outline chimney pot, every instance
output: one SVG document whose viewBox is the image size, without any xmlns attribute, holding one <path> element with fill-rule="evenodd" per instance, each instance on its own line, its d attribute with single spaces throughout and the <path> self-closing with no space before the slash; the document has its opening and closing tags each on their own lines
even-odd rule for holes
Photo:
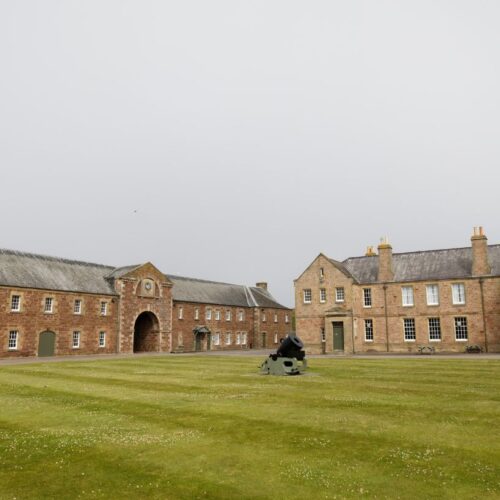
<svg viewBox="0 0 500 500">
<path fill-rule="evenodd" d="M 256 285 L 257 288 L 260 288 L 267 291 L 268 287 L 268 286 L 267 282 L 257 282 Z"/>
<path fill-rule="evenodd" d="M 489 261 L 487 238 L 485 234 L 482 225 L 478 227 L 474 227 L 473 236 L 471 237 L 472 253 L 472 275 L 475 276 L 487 275 L 491 273 L 491 267 Z"/>
</svg>

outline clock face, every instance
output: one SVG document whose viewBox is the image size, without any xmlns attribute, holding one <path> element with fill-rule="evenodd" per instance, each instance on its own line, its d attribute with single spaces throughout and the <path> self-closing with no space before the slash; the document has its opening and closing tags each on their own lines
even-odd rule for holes
<svg viewBox="0 0 500 500">
<path fill-rule="evenodd" d="M 149 292 L 150 290 L 151 292 L 152 287 L 152 283 L 148 281 L 146 281 L 144 286 L 145 290 Z"/>
</svg>

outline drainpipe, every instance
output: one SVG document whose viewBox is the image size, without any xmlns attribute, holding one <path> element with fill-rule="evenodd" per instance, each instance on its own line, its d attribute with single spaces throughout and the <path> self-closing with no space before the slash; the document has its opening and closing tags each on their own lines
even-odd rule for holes
<svg viewBox="0 0 500 500">
<path fill-rule="evenodd" d="M 385 322 L 386 342 L 386 351 L 389 352 L 389 338 L 388 321 L 387 300 L 387 285 L 385 284 L 383 285 L 384 295 L 384 302 L 385 318 Z"/>
<path fill-rule="evenodd" d="M 481 304 L 482 312 L 483 326 L 484 336 L 485 350 L 486 354 L 488 351 L 488 345 L 487 330 L 487 326 L 485 314 L 484 293 L 484 280 L 485 279 L 481 278 L 479 279 L 481 298 Z"/>
<path fill-rule="evenodd" d="M 354 334 L 354 327 L 355 329 L 353 314 L 351 311 L 351 326 L 352 344 L 352 353 L 355 354 L 355 346 L 354 341 L 355 343 Z"/>
</svg>

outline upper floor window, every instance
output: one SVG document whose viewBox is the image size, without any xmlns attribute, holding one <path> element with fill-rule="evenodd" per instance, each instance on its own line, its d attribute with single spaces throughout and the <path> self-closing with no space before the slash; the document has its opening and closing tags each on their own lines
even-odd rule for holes
<svg viewBox="0 0 500 500">
<path fill-rule="evenodd" d="M 437 284 L 426 285 L 426 291 L 427 305 L 439 305 L 439 289 Z"/>
<path fill-rule="evenodd" d="M 467 317 L 456 317 L 455 319 L 454 317 L 455 328 L 455 332 L 456 340 L 459 341 L 467 341 L 468 339 Z"/>
<path fill-rule="evenodd" d="M 404 318 L 404 340 L 407 341 L 415 341 L 416 339 L 416 333 L 415 322 L 414 318 Z"/>
<path fill-rule="evenodd" d="M 344 287 L 336 287 L 336 302 L 344 302 L 345 298 L 345 294 Z"/>
<path fill-rule="evenodd" d="M 304 289 L 303 292 L 303 302 L 306 303 L 311 303 L 312 301 L 312 293 L 311 289 Z"/>
<path fill-rule="evenodd" d="M 430 341 L 440 341 L 441 339 L 441 333 L 440 318 L 428 318 L 429 338 Z"/>
<path fill-rule="evenodd" d="M 72 347 L 75 348 L 79 348 L 80 346 L 80 333 L 79 331 L 75 331 L 73 332 L 72 341 Z"/>
<path fill-rule="evenodd" d="M 289 315 L 287 314 L 285 314 L 285 323 L 287 323 L 288 325 L 289 321 Z"/>
<path fill-rule="evenodd" d="M 278 315 L 276 312 L 274 315 L 274 323 L 278 323 Z"/>
<path fill-rule="evenodd" d="M 225 315 L 225 320 L 227 321 L 231 321 L 232 316 L 231 311 L 232 310 L 226 310 Z"/>
<path fill-rule="evenodd" d="M 106 343 L 106 334 L 104 331 L 100 331 L 102 332 L 99 332 L 99 347 L 101 348 L 105 347 Z"/>
<path fill-rule="evenodd" d="M 321 288 L 320 291 L 320 301 L 321 303 L 325 303 L 326 301 L 326 290 L 325 288 Z"/>
<path fill-rule="evenodd" d="M 51 297 L 47 297 L 45 298 L 44 307 L 44 312 L 47 313 L 52 313 L 53 311 L 53 298 Z"/>
<path fill-rule="evenodd" d="M 20 295 L 12 295 L 11 300 L 11 311 L 19 312 L 21 309 L 21 299 Z"/>
<path fill-rule="evenodd" d="M 402 289 L 402 305 L 407 307 L 409 306 L 413 306 L 414 304 L 414 300 L 413 287 L 411 286 L 403 286 Z"/>
<path fill-rule="evenodd" d="M 463 283 L 458 283 L 456 284 L 452 284 L 452 300 L 453 304 L 465 304 L 465 288 Z"/>
<path fill-rule="evenodd" d="M 240 322 L 244 321 L 244 313 L 243 311 L 239 311 L 238 314 L 238 321 L 240 321 Z"/>
<path fill-rule="evenodd" d="M 371 307 L 372 305 L 372 297 L 371 288 L 364 288 L 363 291 L 363 303 L 364 307 Z"/>
<path fill-rule="evenodd" d="M 17 350 L 18 346 L 18 339 L 19 335 L 18 331 L 14 330 L 9 332 L 8 345 L 8 349 L 11 350 Z"/>
<path fill-rule="evenodd" d="M 178 312 L 178 319 L 183 319 L 183 307 L 181 307 L 183 306 L 179 307 Z"/>
<path fill-rule="evenodd" d="M 264 312 L 262 312 L 262 316 L 261 316 L 262 318 L 262 322 L 266 322 L 266 313 Z"/>
<path fill-rule="evenodd" d="M 200 309 L 196 308 L 194 310 L 194 318 L 195 320 L 199 320 L 199 310 Z"/>
<path fill-rule="evenodd" d="M 212 310 L 209 308 L 207 308 L 205 314 L 206 321 L 207 320 L 211 320 L 212 318 Z"/>
<path fill-rule="evenodd" d="M 80 299 L 76 299 L 74 302 L 74 314 L 81 314 L 82 308 L 82 302 Z"/>
<path fill-rule="evenodd" d="M 373 333 L 373 320 L 371 319 L 366 319 L 365 322 L 365 341 L 371 342 L 374 338 Z"/>
<path fill-rule="evenodd" d="M 108 303 L 104 301 L 101 301 L 100 308 L 100 313 L 102 316 L 106 316 L 107 315 L 108 307 Z"/>
<path fill-rule="evenodd" d="M 218 321 L 220 320 L 220 312 L 221 311 L 217 310 L 215 312 L 215 320 Z"/>
<path fill-rule="evenodd" d="M 319 271 L 319 275 L 321 281 L 322 280 L 324 279 L 324 269 L 322 266 Z"/>
</svg>

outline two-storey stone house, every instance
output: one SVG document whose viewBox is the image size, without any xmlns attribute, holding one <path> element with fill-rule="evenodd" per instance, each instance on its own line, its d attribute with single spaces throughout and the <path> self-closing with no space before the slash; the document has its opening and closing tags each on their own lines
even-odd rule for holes
<svg viewBox="0 0 500 500">
<path fill-rule="evenodd" d="M 378 255 L 370 246 L 365 256 L 349 258 L 341 262 L 320 254 L 295 281 L 295 309 L 297 334 L 305 343 L 308 351 L 318 353 L 341 352 L 416 352 L 420 346 L 433 346 L 436 351 L 463 352 L 468 345 L 477 345 L 489 352 L 500 352 L 500 245 L 488 245 L 482 228 L 475 228 L 470 247 L 393 254 L 391 245 L 385 239 L 378 247 Z"/>
</svg>

